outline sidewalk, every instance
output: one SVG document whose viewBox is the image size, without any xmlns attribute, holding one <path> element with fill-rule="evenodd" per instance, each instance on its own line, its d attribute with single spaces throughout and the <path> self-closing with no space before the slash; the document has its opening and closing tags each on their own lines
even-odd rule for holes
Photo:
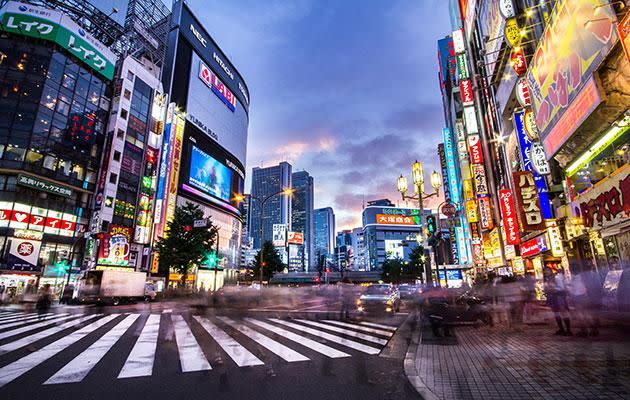
<svg viewBox="0 0 630 400">
<path fill-rule="evenodd" d="M 625 399 L 630 398 L 630 336 L 620 328 L 609 326 L 602 328 L 598 337 L 586 338 L 554 336 L 555 326 L 550 325 L 522 326 L 515 331 L 508 332 L 501 328 L 480 327 L 456 327 L 454 337 L 448 338 L 435 338 L 427 326 L 414 336 L 405 361 L 405 372 L 411 383 L 425 399 Z"/>
</svg>

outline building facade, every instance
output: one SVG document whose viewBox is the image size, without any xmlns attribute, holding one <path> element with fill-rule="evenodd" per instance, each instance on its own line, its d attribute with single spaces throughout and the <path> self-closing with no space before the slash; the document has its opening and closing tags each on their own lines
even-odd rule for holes
<svg viewBox="0 0 630 400">
<path fill-rule="evenodd" d="M 335 217 L 333 209 L 329 207 L 314 210 L 314 244 L 315 266 L 319 265 L 318 262 L 325 266 L 325 261 L 320 260 L 321 256 L 325 260 L 330 258 L 334 252 L 335 244 Z"/>
<path fill-rule="evenodd" d="M 313 238 L 314 234 L 314 185 L 313 178 L 305 171 L 292 172 L 292 187 L 295 191 L 292 200 L 292 208 L 291 227 L 293 232 L 301 232 L 303 235 L 303 243 L 301 250 L 301 257 L 298 257 L 302 260 L 301 267 L 302 271 L 312 271 L 315 267 L 314 244 Z"/>
</svg>

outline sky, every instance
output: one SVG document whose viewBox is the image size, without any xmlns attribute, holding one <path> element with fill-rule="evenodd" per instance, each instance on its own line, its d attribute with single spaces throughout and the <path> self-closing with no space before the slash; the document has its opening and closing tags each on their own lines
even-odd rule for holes
<svg viewBox="0 0 630 400">
<path fill-rule="evenodd" d="M 439 170 L 437 146 L 442 140 L 441 132 L 444 122 L 438 79 L 437 40 L 449 33 L 448 1 L 442 0 L 360 0 L 243 0 L 235 2 L 212 0 L 189 0 L 188 4 L 204 26 L 243 76 L 249 88 L 251 105 L 248 138 L 247 173 L 255 166 L 270 166 L 284 160 L 292 163 L 293 171 L 306 170 L 315 180 L 315 208 L 331 206 L 335 212 L 338 230 L 361 226 L 362 202 L 386 197 L 402 206 L 415 206 L 412 202 L 405 204 L 396 190 L 396 179 L 402 172 L 410 178 L 411 164 L 417 159 L 424 162 L 426 190 L 432 191 L 428 183 L 430 171 Z M 249 178 L 245 183 L 248 191 L 251 186 Z"/>
</svg>

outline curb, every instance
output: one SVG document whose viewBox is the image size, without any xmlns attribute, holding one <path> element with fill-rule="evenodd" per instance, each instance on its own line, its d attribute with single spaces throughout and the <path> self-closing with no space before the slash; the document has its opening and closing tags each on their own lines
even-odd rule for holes
<svg viewBox="0 0 630 400">
<path fill-rule="evenodd" d="M 414 315 L 416 319 L 420 319 L 420 323 L 417 326 L 417 331 L 412 333 L 411 342 L 408 348 L 404 361 L 404 372 L 410 383 L 424 400 L 438 400 L 438 397 L 431 391 L 420 377 L 419 373 L 416 367 L 416 358 L 418 347 L 421 341 L 422 321 L 417 311 Z"/>
</svg>

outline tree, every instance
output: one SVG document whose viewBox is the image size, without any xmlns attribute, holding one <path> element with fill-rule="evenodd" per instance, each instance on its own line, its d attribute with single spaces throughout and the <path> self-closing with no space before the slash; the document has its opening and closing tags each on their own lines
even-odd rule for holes
<svg viewBox="0 0 630 400">
<path fill-rule="evenodd" d="M 185 285 L 188 274 L 195 265 L 200 265 L 213 251 L 218 233 L 218 229 L 209 219 L 206 227 L 194 228 L 194 221 L 205 219 L 204 214 L 200 207 L 189 202 L 182 206 L 176 208 L 173 219 L 167 225 L 164 237 L 159 239 L 156 245 L 156 249 L 159 254 L 159 270 L 168 276 L 171 267 L 182 276 L 182 285 Z"/>
<path fill-rule="evenodd" d="M 269 281 L 273 275 L 277 272 L 283 271 L 285 267 L 280 256 L 274 247 L 271 241 L 265 241 L 261 250 L 255 256 L 253 268 L 253 276 L 255 280 L 260 276 L 261 260 L 261 251 L 262 251 L 263 257 L 262 262 L 264 263 L 262 271 L 263 271 L 263 280 Z"/>
<path fill-rule="evenodd" d="M 419 276 L 421 280 L 421 283 L 423 283 L 423 274 L 425 270 L 425 266 L 427 259 L 425 255 L 425 249 L 421 246 L 417 246 L 411 251 L 410 256 L 410 260 L 408 266 L 407 273 L 415 278 Z"/>
<path fill-rule="evenodd" d="M 400 258 L 395 258 L 393 259 L 386 259 L 382 266 L 382 272 L 381 277 L 383 281 L 390 283 L 399 283 L 405 267 L 404 261 Z"/>
</svg>

